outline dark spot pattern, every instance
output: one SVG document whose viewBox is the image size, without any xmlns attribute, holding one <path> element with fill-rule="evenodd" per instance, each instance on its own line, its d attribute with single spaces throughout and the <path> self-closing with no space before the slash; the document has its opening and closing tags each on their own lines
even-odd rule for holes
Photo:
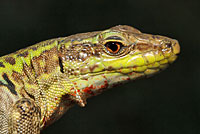
<svg viewBox="0 0 200 134">
<path fill-rule="evenodd" d="M 29 53 L 28 52 L 28 51 L 23 52 L 25 53 L 21 53 L 16 56 L 20 57 L 27 57 Z"/>
<path fill-rule="evenodd" d="M 34 51 L 38 50 L 37 49 L 37 47 L 33 47 L 29 48 L 32 49 Z"/>
<path fill-rule="evenodd" d="M 45 73 L 50 73 L 56 69 L 58 66 L 59 68 L 59 61 L 57 49 L 56 47 L 51 48 L 53 49 L 43 51 L 39 56 L 35 56 L 31 59 L 32 65 L 33 68 L 36 75 L 39 76 Z"/>
<path fill-rule="evenodd" d="M 153 46 L 150 44 L 143 43 L 140 43 L 136 44 L 136 49 L 141 50 L 139 51 L 144 51 L 149 49 Z"/>
<path fill-rule="evenodd" d="M 64 70 L 61 57 L 59 57 L 59 62 L 60 70 L 63 74 L 64 72 Z"/>
<path fill-rule="evenodd" d="M 12 57 L 7 57 L 6 56 L 5 61 L 12 65 L 14 65 L 16 62 L 14 58 Z"/>
<path fill-rule="evenodd" d="M 93 65 L 95 66 L 89 67 L 89 68 L 92 73 L 95 69 L 96 68 L 100 67 L 97 65 Z"/>
<path fill-rule="evenodd" d="M 0 67 L 1 67 L 5 68 L 5 64 L 4 66 L 3 62 L 0 62 Z"/>
<path fill-rule="evenodd" d="M 15 86 L 10 79 L 9 79 L 7 74 L 5 72 L 2 76 L 7 83 L 8 84 L 5 84 L 1 81 L 0 80 L 0 85 L 6 86 L 10 91 L 12 94 L 17 95 L 17 93 L 15 89 Z"/>
<path fill-rule="evenodd" d="M 108 69 L 106 70 L 111 71 L 113 70 L 113 67 L 112 66 L 108 66 Z"/>
</svg>

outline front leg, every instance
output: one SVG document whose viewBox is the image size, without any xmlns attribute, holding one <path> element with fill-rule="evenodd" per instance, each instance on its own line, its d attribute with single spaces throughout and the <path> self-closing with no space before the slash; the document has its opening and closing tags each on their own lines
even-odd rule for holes
<svg viewBox="0 0 200 134">
<path fill-rule="evenodd" d="M 40 109 L 35 103 L 35 102 L 27 98 L 23 98 L 19 100 L 18 100 L 13 107 L 10 113 L 9 126 L 9 134 L 39 134 L 40 132 L 40 121 L 41 117 L 40 113 Z"/>
</svg>

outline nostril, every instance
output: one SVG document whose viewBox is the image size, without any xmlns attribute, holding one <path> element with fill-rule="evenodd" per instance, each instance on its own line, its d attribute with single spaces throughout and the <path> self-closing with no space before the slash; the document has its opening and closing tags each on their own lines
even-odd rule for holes
<svg viewBox="0 0 200 134">
<path fill-rule="evenodd" d="M 167 42 L 166 45 L 167 48 L 171 48 L 172 47 L 172 43 L 171 42 Z"/>
<path fill-rule="evenodd" d="M 164 39 L 162 42 L 164 48 L 172 48 L 172 42 L 174 42 L 168 39 Z"/>
</svg>

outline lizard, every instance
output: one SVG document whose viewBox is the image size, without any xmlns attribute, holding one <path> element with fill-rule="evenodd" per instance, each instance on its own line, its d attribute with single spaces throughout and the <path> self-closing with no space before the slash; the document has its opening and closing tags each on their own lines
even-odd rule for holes
<svg viewBox="0 0 200 134">
<path fill-rule="evenodd" d="M 145 77 L 151 76 L 159 72 L 175 61 L 180 51 L 180 47 L 178 41 L 164 36 L 148 34 L 140 32 L 138 29 L 125 25 L 119 25 L 106 30 L 77 34 L 66 37 L 61 37 L 44 41 L 20 50 L 16 52 L 0 57 L 0 134 L 38 134 L 45 128 L 57 120 L 71 107 L 76 103 L 82 107 L 86 106 L 86 99 L 99 94 L 108 89 L 124 83 Z"/>
</svg>

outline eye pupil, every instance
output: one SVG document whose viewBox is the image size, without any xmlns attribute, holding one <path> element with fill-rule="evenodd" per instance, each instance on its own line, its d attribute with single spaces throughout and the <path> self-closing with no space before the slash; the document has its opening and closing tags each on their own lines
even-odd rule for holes
<svg viewBox="0 0 200 134">
<path fill-rule="evenodd" d="M 122 43 L 118 42 L 107 42 L 105 45 L 105 46 L 109 52 L 114 53 L 114 54 L 118 52 L 119 52 L 120 49 L 122 45 Z"/>
<path fill-rule="evenodd" d="M 117 51 L 118 47 L 116 44 L 117 43 L 112 42 L 110 43 L 108 43 L 107 47 L 113 51 L 113 52 Z"/>
</svg>

